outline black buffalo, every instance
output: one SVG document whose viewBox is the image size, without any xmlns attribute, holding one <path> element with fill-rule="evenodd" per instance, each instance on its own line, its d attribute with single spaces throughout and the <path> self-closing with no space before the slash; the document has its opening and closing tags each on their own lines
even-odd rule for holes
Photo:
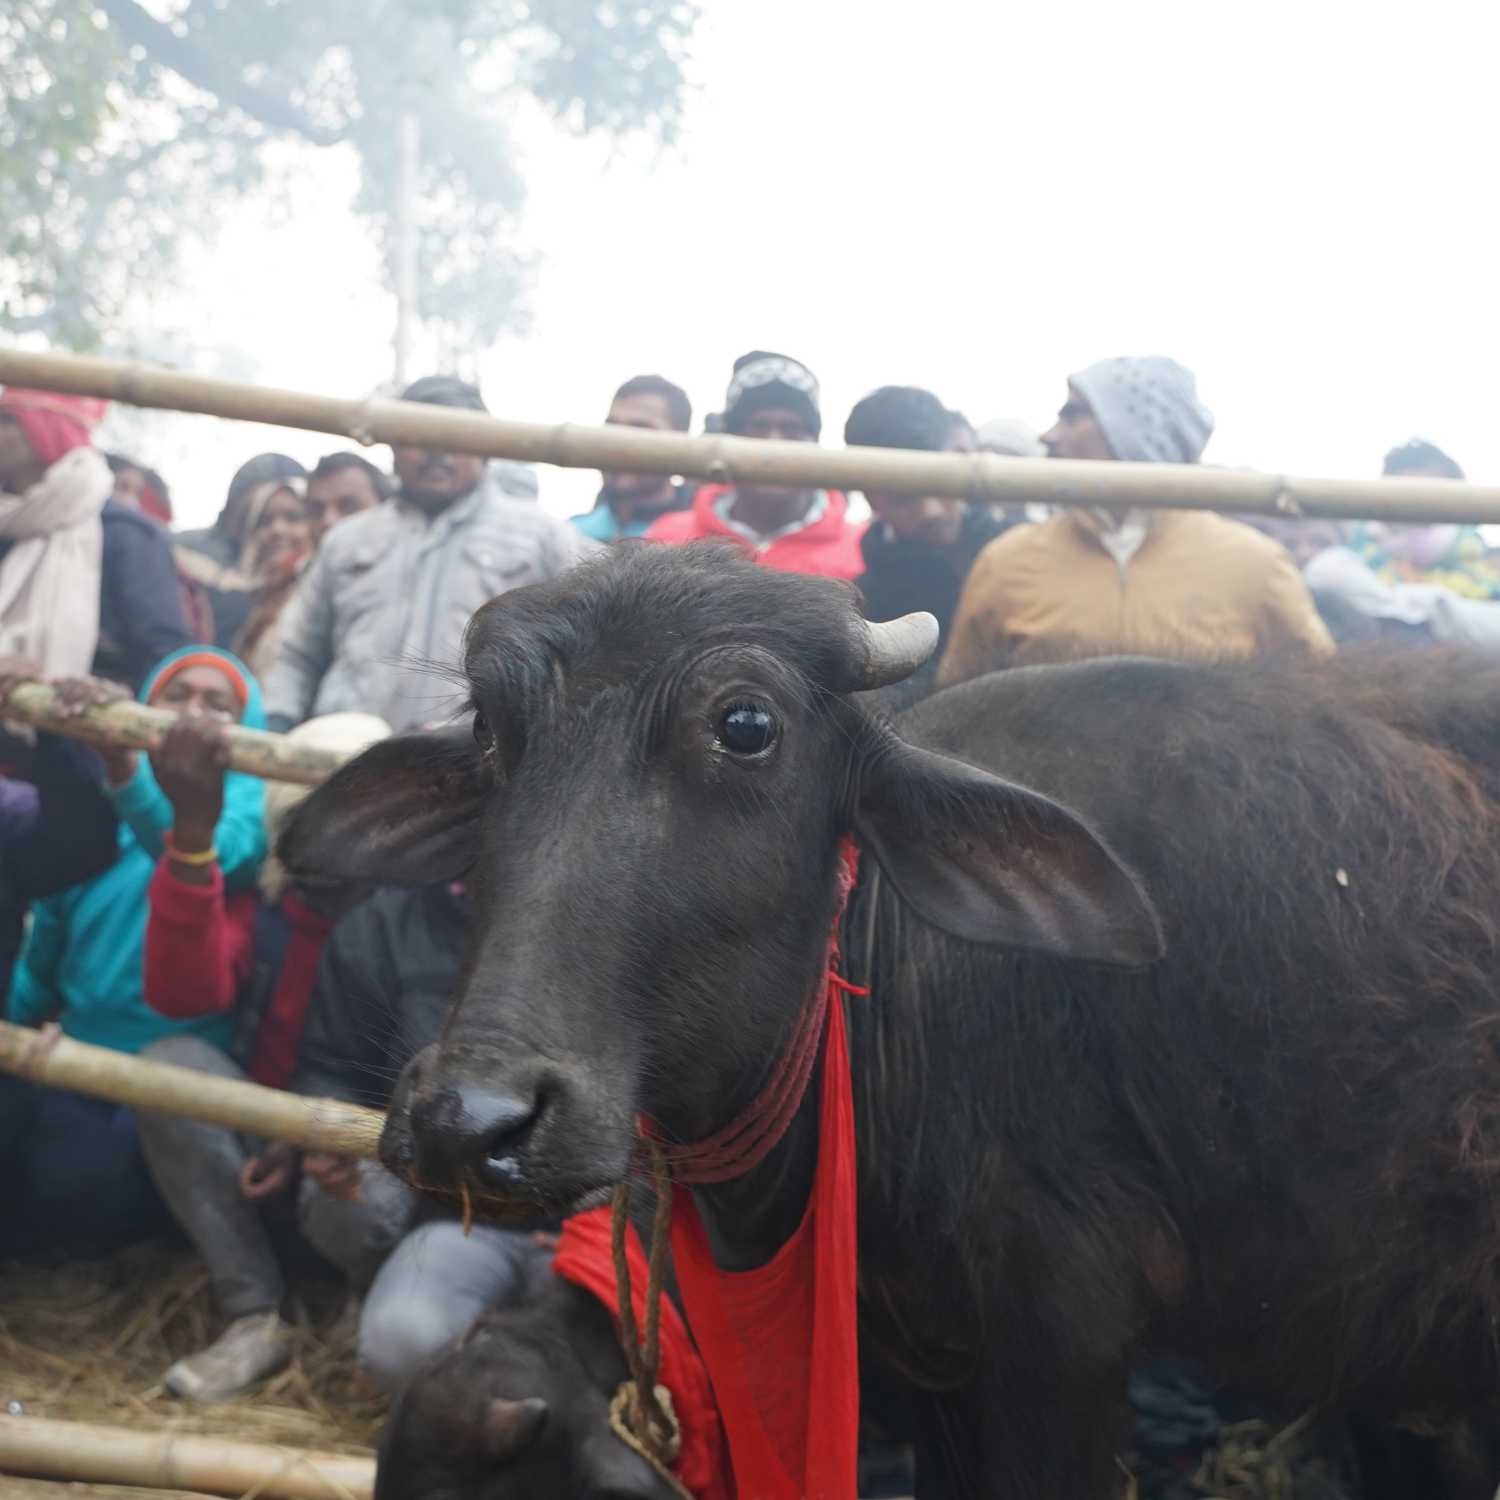
<svg viewBox="0 0 1500 1500">
<path fill-rule="evenodd" d="M 758 570 L 714 548 L 633 548 L 480 610 L 467 641 L 475 734 L 402 737 L 373 748 L 310 798 L 283 846 L 293 869 L 425 882 L 469 872 L 477 910 L 475 946 L 435 1066 L 411 1101 L 412 1174 L 429 1187 L 467 1186 L 493 1215 L 555 1212 L 596 1201 L 629 1167 L 638 1114 L 683 1141 L 705 1137 L 755 1093 L 823 963 L 840 836 L 852 830 L 865 857 L 843 928 L 849 967 L 873 992 L 849 1003 L 860 1169 L 861 1333 L 869 1359 L 908 1396 L 923 1491 L 1024 1500 L 1097 1500 L 1115 1493 L 1124 1373 L 1143 1348 L 1199 1354 L 1239 1386 L 1376 1420 L 1411 1411 L 1487 1418 L 1500 1364 L 1500 1013 L 1494 995 L 1500 934 L 1500 669 L 1457 658 L 1217 667 L 1125 659 L 1018 671 L 965 684 L 886 724 L 864 694 L 920 657 L 920 623 L 866 628 L 842 586 Z M 816 1143 L 814 1110 L 804 1107 L 782 1147 L 748 1178 L 697 1195 L 722 1265 L 764 1261 L 799 1220 Z"/>
<path fill-rule="evenodd" d="M 582 1496 L 595 1500 L 673 1500 L 674 1490 L 611 1431 L 609 1401 L 628 1373 L 610 1312 L 592 1294 L 553 1274 L 549 1259 L 542 1258 L 507 1303 L 490 1309 L 453 1345 L 434 1356 L 397 1397 L 381 1441 L 374 1500 L 429 1500 L 438 1496 L 477 1500 L 540 1500 L 544 1497 Z"/>
</svg>

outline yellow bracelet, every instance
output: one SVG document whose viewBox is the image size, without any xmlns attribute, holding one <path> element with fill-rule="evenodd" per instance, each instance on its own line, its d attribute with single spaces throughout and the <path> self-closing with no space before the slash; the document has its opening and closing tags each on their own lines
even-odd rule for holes
<svg viewBox="0 0 1500 1500">
<path fill-rule="evenodd" d="M 170 858 L 174 861 L 192 867 L 204 866 L 215 862 L 218 858 L 217 847 L 211 844 L 206 850 L 195 852 L 185 852 L 179 849 L 169 834 L 164 837 L 164 846 Z"/>
</svg>

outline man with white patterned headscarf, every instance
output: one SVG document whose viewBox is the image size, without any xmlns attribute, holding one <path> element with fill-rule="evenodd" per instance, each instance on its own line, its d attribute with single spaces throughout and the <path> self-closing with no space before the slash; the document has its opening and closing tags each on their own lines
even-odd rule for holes
<svg viewBox="0 0 1500 1500">
<path fill-rule="evenodd" d="M 960 603 L 938 679 L 945 684 L 1018 662 L 1128 653 L 1177 657 L 1238 658 L 1287 648 L 1321 655 L 1333 649 L 1331 639 L 1291 558 L 1279 544 L 1248 527 L 1202 510 L 1124 510 L 1071 508 L 1037 525 L 1018 528 L 997 539 L 978 557 Z M 1070 377 L 1066 401 L 1042 441 L 1053 459 L 1196 465 L 1213 431 L 1213 417 L 1198 399 L 1195 378 L 1183 365 L 1162 355 L 1103 360 Z"/>
</svg>

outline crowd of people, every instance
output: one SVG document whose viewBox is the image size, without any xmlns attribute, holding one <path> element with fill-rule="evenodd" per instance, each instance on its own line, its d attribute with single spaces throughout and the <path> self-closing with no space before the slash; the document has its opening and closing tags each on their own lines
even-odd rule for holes
<svg viewBox="0 0 1500 1500">
<path fill-rule="evenodd" d="M 89 750 L 72 738 L 9 725 L 0 744 L 0 945 L 9 1020 L 216 1075 L 384 1107 L 401 1067 L 437 1034 L 464 949 L 468 905 L 462 884 L 352 892 L 297 889 L 269 852 L 301 791 L 229 770 L 227 726 L 265 727 L 349 755 L 392 733 L 449 720 L 464 704 L 456 669 L 468 617 L 494 595 L 559 574 L 616 543 L 724 542 L 770 568 L 825 575 L 857 586 L 871 620 L 929 610 L 941 624 L 940 651 L 903 691 L 911 696 L 1008 666 L 1118 652 L 1221 658 L 1290 651 L 1322 656 L 1349 641 L 1500 643 L 1500 560 L 1475 528 L 1243 522 L 1196 510 L 1019 510 L 870 490 L 867 519 L 838 491 L 606 472 L 593 509 L 567 522 L 542 508 L 531 469 L 407 444 L 394 447 L 390 474 L 355 452 L 332 452 L 309 470 L 284 454 L 258 454 L 237 469 L 211 527 L 175 532 L 169 485 L 145 463 L 95 447 L 102 402 L 12 387 L 0 392 L 0 696 L 25 679 L 52 682 L 67 714 L 130 696 L 177 716 L 157 751 Z M 288 1270 L 311 1255 L 339 1271 L 359 1300 L 359 1359 L 371 1378 L 392 1390 L 544 1254 L 552 1225 L 471 1233 L 374 1164 L 303 1153 L 186 1119 L 129 1110 L 0 1074 L 0 1256 L 99 1255 L 155 1233 L 184 1235 L 207 1262 L 224 1327 L 218 1339 L 165 1371 L 166 1386 L 184 1399 L 223 1400 L 267 1377 L 289 1359 Z M 871 447 L 1197 465 L 1214 429 L 1191 372 L 1167 357 L 1106 358 L 1068 379 L 1054 426 L 1039 436 L 1012 419 L 974 425 L 924 388 L 884 386 L 857 402 L 843 427 L 846 443 Z M 818 380 L 802 362 L 757 350 L 735 360 L 721 408 L 704 426 L 748 438 L 820 443 L 825 425 Z M 674 433 L 693 428 L 688 394 L 659 374 L 626 379 L 606 409 L 609 423 Z M 1387 455 L 1385 473 L 1462 480 L 1456 463 L 1415 439 Z M 480 391 L 456 377 L 431 376 L 407 388 L 405 400 L 483 412 Z"/>
</svg>

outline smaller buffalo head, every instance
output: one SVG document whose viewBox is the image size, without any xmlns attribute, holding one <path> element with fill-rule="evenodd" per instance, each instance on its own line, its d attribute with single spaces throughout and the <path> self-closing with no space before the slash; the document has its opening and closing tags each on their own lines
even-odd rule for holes
<svg viewBox="0 0 1500 1500">
<path fill-rule="evenodd" d="M 674 1492 L 609 1426 L 609 1403 L 627 1373 L 610 1313 L 588 1292 L 557 1277 L 544 1262 L 522 1301 L 485 1312 L 462 1338 L 435 1356 L 396 1399 L 380 1444 L 374 1500 L 532 1500 L 536 1497 L 578 1497 L 582 1500 L 674 1500 Z"/>
</svg>

